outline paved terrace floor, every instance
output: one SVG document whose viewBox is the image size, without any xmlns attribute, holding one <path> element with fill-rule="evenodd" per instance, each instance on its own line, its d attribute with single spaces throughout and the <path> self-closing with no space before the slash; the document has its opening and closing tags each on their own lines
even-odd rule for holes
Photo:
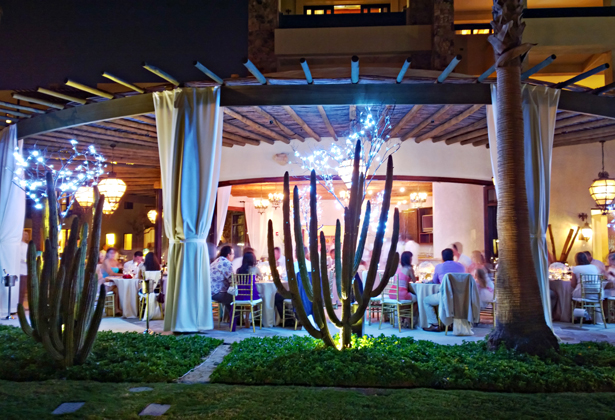
<svg viewBox="0 0 615 420">
<path fill-rule="evenodd" d="M 403 327 L 400 334 L 398 328 L 394 328 L 388 323 L 383 323 L 382 328 L 378 330 L 378 322 L 370 324 L 365 326 L 365 333 L 371 335 L 378 335 L 383 334 L 387 336 L 395 335 L 401 337 L 412 337 L 418 340 L 427 340 L 442 344 L 451 345 L 460 344 L 464 341 L 473 341 L 482 340 L 492 329 L 492 324 L 481 324 L 473 329 L 475 336 L 454 337 L 450 331 L 447 336 L 443 332 L 437 333 L 424 331 L 420 329 L 411 330 Z M 615 324 L 607 324 L 607 329 L 601 324 L 585 324 L 581 327 L 577 324 L 557 322 L 553 325 L 555 333 L 564 343 L 577 343 L 583 341 L 593 341 L 608 342 L 615 345 Z M 208 336 L 221 339 L 228 344 L 250 337 L 262 337 L 300 335 L 308 335 L 304 329 L 295 331 L 291 328 L 257 328 L 254 334 L 251 328 L 238 328 L 236 332 L 229 332 L 227 323 L 222 323 L 213 330 L 202 332 Z M 117 317 L 107 317 L 102 319 L 100 331 L 109 330 L 116 332 L 143 332 L 145 328 L 145 323 L 136 319 L 125 319 Z M 163 331 L 163 321 L 159 320 L 150 321 L 150 329 L 158 333 L 171 334 Z M 0 325 L 8 325 L 19 326 L 18 319 L 8 320 L 0 320 Z M 338 330 L 330 324 L 331 331 Z"/>
</svg>

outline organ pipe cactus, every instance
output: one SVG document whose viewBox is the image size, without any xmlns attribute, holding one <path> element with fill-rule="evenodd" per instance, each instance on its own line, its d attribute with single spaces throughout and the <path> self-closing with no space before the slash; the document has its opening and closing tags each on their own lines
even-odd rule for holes
<svg viewBox="0 0 615 420">
<path fill-rule="evenodd" d="M 94 308 L 98 286 L 96 270 L 98 258 L 104 197 L 99 197 L 96 189 L 97 198 L 90 241 L 88 246 L 88 226 L 85 222 L 80 229 L 78 217 L 73 219 L 69 238 L 59 264 L 58 259 L 58 218 L 55 193 L 51 173 L 47 173 L 48 227 L 42 262 L 36 255 L 36 248 L 33 242 L 29 242 L 27 259 L 28 275 L 29 323 L 22 302 L 18 306 L 18 313 L 22 331 L 41 343 L 52 358 L 64 368 L 84 363 L 91 350 L 96 337 L 103 313 L 105 296 L 105 286 L 101 284 L 97 304 Z"/>
<path fill-rule="evenodd" d="M 300 278 L 304 290 L 313 307 L 313 315 L 316 326 L 311 324 L 301 299 L 298 281 L 292 258 L 293 250 L 291 235 L 289 173 L 285 172 L 283 210 L 284 247 L 289 290 L 282 285 L 276 263 L 274 252 L 273 224 L 270 219 L 268 225 L 268 255 L 272 276 L 279 293 L 286 299 L 292 299 L 297 316 L 310 335 L 323 341 L 326 345 L 341 349 L 350 347 L 351 343 L 352 328 L 361 323 L 371 298 L 381 295 L 389 280 L 393 276 L 399 261 L 399 256 L 396 250 L 399 227 L 399 212 L 395 209 L 392 239 L 385 270 L 379 285 L 375 285 L 390 203 L 393 179 L 393 165 L 392 156 L 388 157 L 384 194 L 377 233 L 375 239 L 371 261 L 362 293 L 357 282 L 353 282 L 364 251 L 370 221 L 370 202 L 367 203 L 362 228 L 359 235 L 361 208 L 364 196 L 365 174 L 358 172 L 361 153 L 361 143 L 357 142 L 355 153 L 349 204 L 344 211 L 344 240 L 342 249 L 340 220 L 336 222 L 335 245 L 335 283 L 341 303 L 341 319 L 335 312 L 330 292 L 330 282 L 327 271 L 327 253 L 324 233 L 320 231 L 320 254 L 318 247 L 318 231 L 316 188 L 316 174 L 312 170 L 311 175 L 309 238 L 311 261 L 311 283 L 307 274 L 300 216 L 298 211 L 294 212 L 294 235 Z M 336 344 L 329 330 L 326 315 L 341 332 L 340 343 Z M 299 209 L 299 195 L 296 185 L 293 192 L 293 204 L 295 209 Z M 355 303 L 352 302 L 351 290 L 354 292 Z"/>
</svg>

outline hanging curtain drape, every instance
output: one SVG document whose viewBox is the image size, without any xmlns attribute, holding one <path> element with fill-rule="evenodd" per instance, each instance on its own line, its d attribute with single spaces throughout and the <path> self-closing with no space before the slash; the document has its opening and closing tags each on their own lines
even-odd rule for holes
<svg viewBox="0 0 615 420">
<path fill-rule="evenodd" d="M 3 129 L 0 135 L 0 275 L 4 276 L 4 270 L 11 275 L 15 275 L 19 278 L 20 272 L 21 248 L 20 244 L 22 240 L 25 216 L 25 192 L 13 183 L 15 164 L 14 152 L 21 147 L 17 139 L 17 128 L 15 124 Z M 0 281 L 0 316 L 5 318 L 8 314 L 8 289 Z M 19 281 L 11 290 L 11 312 L 16 312 L 19 294 Z"/>
<path fill-rule="evenodd" d="M 222 139 L 222 113 L 220 109 L 220 87 L 204 88 L 179 88 L 172 91 L 154 93 L 154 100 L 161 167 L 165 233 L 169 239 L 168 262 L 168 282 L 164 331 L 194 332 L 213 328 L 211 305 L 209 257 L 206 239 L 212 220 L 220 167 Z"/>
<path fill-rule="evenodd" d="M 219 187 L 217 192 L 216 211 L 216 223 L 217 230 L 214 245 L 217 246 L 222 236 L 228 210 L 228 206 L 231 194 L 231 186 L 224 187 Z"/>
<path fill-rule="evenodd" d="M 267 255 L 267 226 L 268 220 L 272 218 L 273 214 L 272 215 L 273 210 L 270 206 L 262 215 L 256 210 L 252 201 L 248 200 L 245 204 L 245 211 L 247 230 L 250 241 L 250 245 L 255 251 L 255 255 L 257 259 Z"/>
<path fill-rule="evenodd" d="M 531 248 L 537 274 L 546 323 L 552 328 L 551 310 L 548 271 L 548 254 L 546 236 L 549 214 L 551 162 L 557 110 L 560 94 L 559 90 L 541 86 L 523 85 L 522 90 L 524 125 L 524 131 L 525 173 L 529 215 Z M 496 184 L 496 195 L 498 182 L 497 177 L 497 150 L 496 129 L 497 117 L 494 107 L 488 105 L 487 110 L 488 133 L 493 172 Z M 492 104 L 497 101 L 497 91 L 496 86 L 492 84 Z"/>
</svg>

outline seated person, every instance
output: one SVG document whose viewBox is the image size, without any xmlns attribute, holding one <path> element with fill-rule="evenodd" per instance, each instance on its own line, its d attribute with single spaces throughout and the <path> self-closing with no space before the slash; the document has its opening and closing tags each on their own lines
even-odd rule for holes
<svg viewBox="0 0 615 420">
<path fill-rule="evenodd" d="M 161 266 L 159 260 L 154 252 L 149 252 L 145 257 L 144 262 L 139 265 L 138 274 L 137 273 L 138 278 L 143 279 L 145 278 L 145 271 L 161 271 Z M 154 287 L 157 285 L 151 285 Z"/>
<path fill-rule="evenodd" d="M 581 282 L 580 275 L 601 275 L 600 270 L 596 265 L 591 264 L 587 256 L 584 252 L 580 252 L 575 255 L 575 259 L 576 265 L 572 269 L 571 286 L 573 290 L 572 295 L 573 298 L 581 298 Z"/>
<path fill-rule="evenodd" d="M 461 263 L 453 261 L 454 257 L 453 250 L 449 248 L 442 250 L 442 257 L 443 263 L 439 264 L 435 267 L 433 278 L 431 283 L 440 284 L 447 273 L 465 273 L 466 269 Z M 438 319 L 434 308 L 440 304 L 440 292 L 427 296 L 423 301 L 423 307 L 429 324 L 428 328 L 423 329 L 426 331 L 439 332 L 440 330 L 438 323 Z"/>
<path fill-rule="evenodd" d="M 106 252 L 105 258 L 101 266 L 101 273 L 104 278 L 119 273 L 119 265 L 117 259 L 117 252 L 115 248 L 109 248 Z"/>
<path fill-rule="evenodd" d="M 139 266 L 143 263 L 144 257 L 142 251 L 136 251 L 133 256 L 133 260 L 126 262 L 123 267 L 123 274 L 129 274 L 133 275 L 133 276 L 137 274 L 139 270 Z"/>
<path fill-rule="evenodd" d="M 607 281 L 605 285 L 605 289 L 610 289 L 615 288 L 615 253 L 612 253 L 608 255 L 607 259 L 608 265 L 606 268 L 606 279 Z"/>
<path fill-rule="evenodd" d="M 233 297 L 228 291 L 233 273 L 232 262 L 234 258 L 234 250 L 230 245 L 226 245 L 221 248 L 218 256 L 211 265 L 210 268 L 211 290 L 212 300 L 223 304 L 228 315 L 232 314 L 232 307 Z M 232 327 L 232 331 L 235 331 L 238 319 L 236 315 Z"/>
<path fill-rule="evenodd" d="M 606 275 L 606 269 L 605 265 L 602 261 L 595 259 L 593 259 L 591 252 L 587 251 L 584 251 L 584 253 L 587 257 L 590 264 L 595 265 L 599 270 L 601 275 Z"/>
<path fill-rule="evenodd" d="M 417 281 L 411 263 L 413 255 L 410 251 L 406 251 L 401 254 L 400 265 L 394 277 L 390 281 L 394 283 L 399 278 L 399 300 L 409 300 L 416 303 L 416 296 L 409 291 L 409 283 Z M 389 298 L 397 300 L 397 284 L 393 284 L 393 286 L 389 292 Z"/>
<path fill-rule="evenodd" d="M 478 268 L 475 272 L 474 278 L 479 291 L 480 305 L 481 309 L 486 308 L 493 301 L 494 295 L 494 287 L 493 283 L 489 277 L 484 269 Z"/>
<path fill-rule="evenodd" d="M 254 281 L 252 283 L 252 300 L 261 299 L 256 285 L 256 281 L 261 271 L 256 266 L 256 258 L 254 253 L 250 252 L 247 252 L 243 254 L 242 264 L 237 270 L 237 274 L 247 274 L 255 276 Z M 250 292 L 249 285 L 243 284 L 238 286 L 238 299 L 243 300 L 249 300 Z"/>
</svg>

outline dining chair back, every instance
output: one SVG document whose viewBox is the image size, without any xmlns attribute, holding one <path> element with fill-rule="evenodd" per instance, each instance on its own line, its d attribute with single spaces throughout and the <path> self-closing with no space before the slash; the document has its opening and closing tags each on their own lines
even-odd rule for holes
<svg viewBox="0 0 615 420">
<path fill-rule="evenodd" d="M 574 323 L 574 309 L 579 305 L 585 311 L 592 310 L 592 321 L 596 324 L 596 309 L 601 315 L 605 330 L 607 327 L 602 306 L 603 294 L 603 284 L 604 276 L 600 275 L 579 274 L 579 279 L 581 294 L 581 298 L 572 298 L 571 306 L 572 310 L 571 311 L 572 323 Z M 582 326 L 584 316 L 581 316 L 580 325 Z"/>
<path fill-rule="evenodd" d="M 410 319 L 410 328 L 413 328 L 413 300 L 403 299 L 406 296 L 400 296 L 400 289 L 401 283 L 399 274 L 396 274 L 385 287 L 381 296 L 381 313 L 379 326 L 379 330 L 386 315 L 389 315 L 392 325 L 394 325 L 396 317 L 400 334 L 401 330 L 402 317 L 406 317 Z"/>
<path fill-rule="evenodd" d="M 231 287 L 232 291 L 233 300 L 232 304 L 233 312 L 231 315 L 231 331 L 233 326 L 233 321 L 237 312 L 239 313 L 241 319 L 243 315 L 250 313 L 253 332 L 255 332 L 255 317 L 260 317 L 260 327 L 262 330 L 262 299 L 254 295 L 254 287 L 256 275 L 251 274 L 233 274 Z"/>
</svg>

